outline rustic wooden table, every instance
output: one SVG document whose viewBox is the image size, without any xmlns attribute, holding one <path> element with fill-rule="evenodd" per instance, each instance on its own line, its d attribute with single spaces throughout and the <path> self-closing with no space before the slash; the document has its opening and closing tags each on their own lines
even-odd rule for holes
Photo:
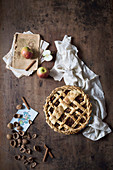
<svg viewBox="0 0 113 170">
<path fill-rule="evenodd" d="M 17 32 L 30 31 L 41 34 L 43 39 L 51 43 L 50 50 L 56 51 L 54 43 L 55 40 L 62 40 L 65 34 L 73 36 L 72 43 L 76 45 L 79 51 L 79 56 L 87 65 L 93 71 L 100 76 L 101 81 L 105 94 L 108 117 L 104 120 L 112 127 L 113 117 L 112 111 L 113 91 L 113 25 L 113 4 L 112 0 L 104 0 L 100 1 L 94 0 L 87 1 L 81 0 L 21 0 L 0 0 L 0 66 L 0 132 L 0 170 L 20 170 L 29 169 L 29 166 L 24 166 L 22 162 L 14 160 L 14 155 L 19 153 L 19 149 L 12 149 L 9 144 L 9 142 L 6 138 L 6 134 L 10 132 L 7 127 L 7 123 L 11 120 L 13 115 L 16 111 L 16 105 L 22 102 L 21 100 L 21 96 L 25 96 L 31 107 L 39 112 L 38 116 L 35 120 L 33 125 L 30 127 L 29 132 L 38 134 L 38 138 L 34 141 L 43 148 L 41 153 L 34 154 L 38 163 L 39 163 L 36 169 L 45 170 L 76 170 L 74 169 L 84 170 L 88 169 L 95 170 L 95 169 L 102 170 L 113 170 L 113 132 L 97 142 L 94 142 L 86 138 L 81 134 L 66 136 L 55 132 L 46 124 L 43 109 L 43 105 L 46 98 L 54 88 L 65 84 L 62 79 L 61 83 L 55 81 L 51 78 L 45 79 L 39 79 L 35 73 L 31 76 L 18 79 L 14 76 L 12 72 L 6 69 L 2 58 L 10 49 L 14 33 Z M 45 142 L 51 149 L 55 157 L 53 160 L 49 156 L 44 164 L 42 161 L 44 152 L 43 146 Z M 51 69 L 55 61 L 41 64 Z"/>
</svg>

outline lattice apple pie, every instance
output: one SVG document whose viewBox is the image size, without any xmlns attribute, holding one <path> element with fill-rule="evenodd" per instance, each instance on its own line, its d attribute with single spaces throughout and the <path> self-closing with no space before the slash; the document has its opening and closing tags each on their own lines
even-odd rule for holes
<svg viewBox="0 0 113 170">
<path fill-rule="evenodd" d="M 47 97 L 46 102 L 44 106 L 44 110 L 46 118 L 46 121 L 51 128 L 58 132 L 66 134 L 73 134 L 78 132 L 82 129 L 88 124 L 91 114 L 92 110 L 92 106 L 87 95 L 78 87 L 67 85 L 69 86 L 65 86 L 59 87 L 53 90 L 51 94 Z"/>
</svg>

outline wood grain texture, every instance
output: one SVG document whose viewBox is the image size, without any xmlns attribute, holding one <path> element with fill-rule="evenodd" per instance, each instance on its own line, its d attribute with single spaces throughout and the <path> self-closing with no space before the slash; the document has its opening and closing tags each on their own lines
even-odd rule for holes
<svg viewBox="0 0 113 170">
<path fill-rule="evenodd" d="M 9 131 L 6 127 L 7 123 L 11 120 L 13 115 L 16 111 L 16 105 L 21 103 L 21 96 L 25 96 L 31 107 L 39 112 L 38 116 L 35 120 L 34 124 L 30 127 L 29 132 L 38 134 L 38 138 L 36 140 L 31 146 L 32 148 L 34 143 L 38 144 L 42 149 L 41 153 L 33 153 L 39 163 L 36 169 L 43 170 L 85 170 L 96 170 L 113 170 L 113 132 L 97 142 L 93 142 L 87 139 L 81 134 L 66 136 L 55 132 L 46 124 L 43 109 L 43 105 L 47 96 L 49 95 L 54 88 L 64 85 L 63 79 L 61 82 L 56 82 L 51 78 L 43 79 L 39 79 L 35 73 L 31 76 L 18 79 L 14 76 L 12 72 L 6 69 L 2 58 L 10 49 L 14 33 L 17 32 L 30 31 L 41 34 L 43 38 L 51 44 L 50 49 L 55 52 L 56 50 L 54 43 L 55 40 L 62 40 L 65 34 L 73 36 L 72 43 L 77 46 L 79 51 L 78 55 L 87 65 L 93 71 L 100 76 L 101 81 L 105 95 L 108 116 L 105 120 L 112 128 L 113 116 L 112 112 L 113 90 L 113 17 L 113 4 L 112 0 L 86 0 L 88 1 L 80 0 L 29 0 L 0 0 L 0 117 L 0 170 L 19 170 L 30 169 L 29 166 L 26 167 L 19 161 L 14 160 L 15 153 L 19 154 L 18 149 L 12 149 L 9 144 L 9 140 L 6 140 L 6 135 Z M 56 157 L 52 160 L 49 156 L 44 164 L 42 161 L 45 150 L 43 147 L 44 143 L 51 148 L 52 154 Z M 51 69 L 55 61 L 41 64 Z"/>
</svg>

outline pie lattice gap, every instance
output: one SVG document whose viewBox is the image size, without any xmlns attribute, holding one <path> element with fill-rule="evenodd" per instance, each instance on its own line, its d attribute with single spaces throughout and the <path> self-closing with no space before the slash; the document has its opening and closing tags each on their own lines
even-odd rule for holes
<svg viewBox="0 0 113 170">
<path fill-rule="evenodd" d="M 92 110 L 92 106 L 87 95 L 78 87 L 74 86 L 68 86 L 70 85 L 66 86 L 59 87 L 52 91 L 52 93 L 47 97 L 46 102 L 44 108 L 45 115 L 46 117 L 46 121 L 51 128 L 58 132 L 66 134 L 73 134 L 78 132 L 82 129 L 88 124 Z"/>
</svg>

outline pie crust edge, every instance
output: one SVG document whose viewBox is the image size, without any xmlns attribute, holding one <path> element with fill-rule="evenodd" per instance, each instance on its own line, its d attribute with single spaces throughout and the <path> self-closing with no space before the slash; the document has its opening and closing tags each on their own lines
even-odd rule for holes
<svg viewBox="0 0 113 170">
<path fill-rule="evenodd" d="M 51 93 L 46 99 L 46 102 L 44 106 L 43 107 L 44 109 L 43 110 L 45 114 L 46 118 L 46 123 L 56 132 L 62 133 L 68 135 L 77 133 L 85 128 L 88 124 L 91 117 L 92 109 L 92 104 L 90 102 L 88 95 L 84 93 L 84 91 L 80 88 L 76 86 L 66 85 L 62 86 L 61 86 L 54 89 Z M 54 126 L 49 119 L 47 108 L 47 105 L 49 104 L 47 104 L 50 100 L 51 96 L 57 92 L 57 91 L 61 89 L 67 89 L 65 90 L 72 89 L 78 90 L 82 95 L 83 95 L 86 100 L 86 102 L 88 105 L 87 107 L 88 117 L 86 121 L 83 125 L 76 129 L 72 129 L 67 131 L 63 131 Z"/>
</svg>

